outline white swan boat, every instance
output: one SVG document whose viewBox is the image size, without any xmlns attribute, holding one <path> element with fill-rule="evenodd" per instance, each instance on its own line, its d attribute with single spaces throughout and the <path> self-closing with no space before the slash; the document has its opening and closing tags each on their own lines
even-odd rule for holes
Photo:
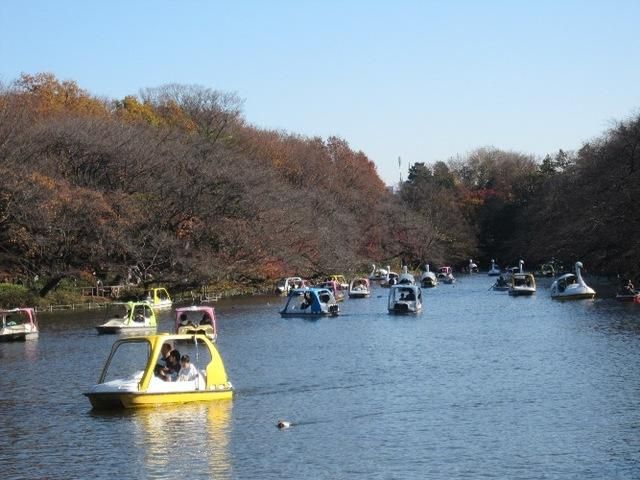
<svg viewBox="0 0 640 480">
<path fill-rule="evenodd" d="M 387 266 L 387 273 L 385 277 L 380 282 L 380 286 L 385 287 L 389 287 L 398 283 L 399 277 L 400 276 L 396 273 L 391 271 L 390 266 Z"/>
<path fill-rule="evenodd" d="M 7 310 L 0 310 L 0 341 L 4 342 L 15 341 L 22 341 L 30 339 L 37 339 L 39 330 L 34 308 L 15 308 Z"/>
<path fill-rule="evenodd" d="M 425 267 L 426 268 L 421 275 L 420 280 L 420 284 L 422 288 L 432 288 L 436 286 L 438 282 L 437 278 L 434 272 L 431 272 L 429 264 L 426 264 Z"/>
<path fill-rule="evenodd" d="M 511 277 L 511 283 L 508 291 L 509 295 L 516 296 L 528 296 L 536 293 L 536 284 L 534 276 L 530 273 L 525 273 L 523 270 L 524 260 L 519 260 L 519 270 L 517 273 L 513 273 Z"/>
<path fill-rule="evenodd" d="M 348 294 L 350 298 L 364 298 L 369 297 L 371 293 L 370 284 L 369 279 L 362 277 L 355 277 L 351 282 L 349 287 Z"/>
<path fill-rule="evenodd" d="M 479 269 L 478 265 L 472 260 L 474 259 L 470 259 L 469 262 L 468 271 L 470 274 L 474 273 L 478 273 Z"/>
<path fill-rule="evenodd" d="M 420 287 L 416 285 L 406 284 L 398 284 L 390 287 L 388 302 L 388 309 L 389 313 L 402 314 L 417 313 L 422 310 L 422 292 Z"/>
<path fill-rule="evenodd" d="M 398 284 L 413 285 L 415 285 L 415 279 L 413 275 L 408 272 L 408 268 L 406 265 L 402 267 L 402 273 L 399 275 L 398 280 Z"/>
<path fill-rule="evenodd" d="M 385 279 L 388 273 L 388 268 L 386 269 L 380 268 L 376 268 L 376 264 L 372 264 L 371 267 L 372 269 L 369 275 L 369 280 L 376 281 L 381 281 Z"/>
<path fill-rule="evenodd" d="M 499 276 L 501 273 L 499 266 L 497 266 L 493 258 L 491 261 L 491 268 L 488 272 L 488 276 Z"/>
<path fill-rule="evenodd" d="M 571 273 L 565 274 L 554 281 L 551 287 L 551 298 L 560 300 L 579 299 L 593 299 L 596 294 L 595 290 L 588 286 L 582 278 L 581 271 L 583 264 L 579 261 L 575 263 L 575 275 Z"/>
</svg>

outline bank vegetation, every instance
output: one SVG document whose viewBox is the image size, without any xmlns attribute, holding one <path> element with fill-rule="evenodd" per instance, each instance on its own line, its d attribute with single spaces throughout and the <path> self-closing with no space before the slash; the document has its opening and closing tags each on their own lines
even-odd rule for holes
<svg viewBox="0 0 640 480">
<path fill-rule="evenodd" d="M 119 99 L 99 98 L 70 80 L 62 81 L 50 73 L 26 74 L 0 89 L 0 280 L 23 284 L 45 296 L 63 278 L 81 279 L 85 284 L 163 284 L 180 290 L 205 285 L 268 285 L 279 277 L 292 274 L 312 277 L 334 272 L 364 272 L 371 263 L 417 266 L 421 263 L 465 265 L 471 257 L 485 264 L 493 257 L 505 264 L 524 258 L 530 266 L 554 257 L 570 262 L 580 259 L 593 271 L 634 275 L 640 271 L 639 216 L 634 210 L 640 187 L 640 117 L 626 119 L 575 152 L 558 151 L 541 160 L 522 153 L 484 148 L 434 164 L 414 163 L 407 179 L 392 192 L 379 177 L 374 164 L 363 152 L 352 149 L 345 139 L 309 137 L 254 127 L 242 114 L 242 102 L 236 95 L 198 86 L 170 84 Z"/>
</svg>

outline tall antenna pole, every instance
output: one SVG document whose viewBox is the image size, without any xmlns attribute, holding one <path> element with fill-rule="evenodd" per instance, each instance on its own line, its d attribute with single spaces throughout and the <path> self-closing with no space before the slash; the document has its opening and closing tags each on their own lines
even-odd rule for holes
<svg viewBox="0 0 640 480">
<path fill-rule="evenodd" d="M 400 183 L 402 183 L 403 182 L 401 166 L 401 158 L 402 157 L 398 156 L 398 165 L 399 169 Z"/>
</svg>

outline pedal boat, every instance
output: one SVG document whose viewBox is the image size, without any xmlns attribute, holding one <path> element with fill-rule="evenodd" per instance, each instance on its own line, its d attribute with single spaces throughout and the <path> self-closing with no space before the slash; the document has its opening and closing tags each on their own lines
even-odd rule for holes
<svg viewBox="0 0 640 480">
<path fill-rule="evenodd" d="M 340 310 L 333 293 L 329 289 L 323 288 L 310 287 L 310 288 L 295 289 L 290 292 L 285 306 L 280 312 L 281 316 L 286 317 L 291 316 L 304 317 L 337 316 Z"/>
<path fill-rule="evenodd" d="M 115 302 L 107 307 L 105 318 L 110 318 L 106 322 L 95 327 L 99 334 L 107 334 L 130 333 L 140 334 L 149 333 L 157 329 L 157 324 L 154 310 L 148 302 Z"/>
<path fill-rule="evenodd" d="M 487 274 L 489 275 L 487 276 L 499 276 L 501 275 L 501 271 L 498 265 L 497 266 L 494 259 L 492 259 L 491 262 L 491 267 Z"/>
<path fill-rule="evenodd" d="M 280 295 L 287 295 L 293 289 L 297 288 L 301 288 L 305 286 L 305 281 L 301 277 L 296 276 L 292 277 L 288 277 L 280 279 L 277 284 L 275 288 L 275 294 Z"/>
<path fill-rule="evenodd" d="M 215 311 L 213 307 L 201 305 L 176 308 L 175 334 L 185 334 L 190 335 L 199 334 L 206 335 L 214 343 L 217 338 L 217 332 Z"/>
<path fill-rule="evenodd" d="M 451 266 L 444 266 L 440 268 L 439 269 L 437 275 L 437 279 L 443 283 L 446 284 L 451 284 L 455 283 L 456 279 L 453 275 Z"/>
<path fill-rule="evenodd" d="M 432 288 L 436 286 L 438 282 L 437 278 L 435 273 L 430 271 L 430 265 L 426 263 L 425 269 L 421 275 L 420 280 L 420 284 L 422 288 Z"/>
<path fill-rule="evenodd" d="M 346 290 L 349 288 L 349 284 L 344 276 L 345 275 L 337 274 L 333 274 L 335 275 L 331 275 L 324 281 L 334 281 L 338 283 L 340 289 L 342 290 Z"/>
<path fill-rule="evenodd" d="M 327 280 L 322 282 L 317 285 L 317 288 L 322 288 L 330 290 L 335 298 L 336 302 L 341 302 L 345 300 L 345 294 L 342 290 L 340 283 L 334 280 Z"/>
<path fill-rule="evenodd" d="M 510 279 L 510 285 L 508 291 L 509 295 L 514 296 L 529 296 L 536 293 L 536 284 L 534 276 L 530 273 L 525 273 L 523 269 L 524 264 L 524 260 L 519 260 L 519 265 L 518 270 L 513 272 Z"/>
<path fill-rule="evenodd" d="M 37 339 L 39 331 L 35 311 L 33 308 L 16 308 L 7 310 L 0 310 L 0 342 L 23 341 L 30 339 Z"/>
<path fill-rule="evenodd" d="M 89 399 L 93 408 L 100 410 L 144 407 L 162 404 L 231 399 L 233 395 L 233 388 L 227 377 L 226 371 L 221 357 L 215 346 L 206 335 L 189 335 L 160 334 L 154 335 L 131 337 L 119 339 L 113 345 L 97 384 L 84 393 Z M 168 342 L 173 345 L 180 342 L 180 349 L 184 351 L 185 345 L 193 345 L 189 351 L 192 363 L 198 369 L 198 376 L 194 380 L 174 381 L 164 381 L 154 373 L 162 355 L 162 345 Z M 203 359 L 204 368 L 200 369 L 200 359 Z"/>
<path fill-rule="evenodd" d="M 370 287 L 370 283 L 368 279 L 363 277 L 357 277 L 352 280 L 350 284 L 348 293 L 350 298 L 366 298 L 370 296 L 371 291 Z"/>
<path fill-rule="evenodd" d="M 561 300 L 569 300 L 592 299 L 594 298 L 596 294 L 595 290 L 588 286 L 583 279 L 581 273 L 583 266 L 582 262 L 575 262 L 575 275 L 571 273 L 565 274 L 554 281 L 551 287 L 551 298 Z"/>
<path fill-rule="evenodd" d="M 161 287 L 151 288 L 147 293 L 146 301 L 157 311 L 162 310 L 170 309 L 172 306 L 172 300 L 167 290 Z"/>
<path fill-rule="evenodd" d="M 388 302 L 388 309 L 389 313 L 402 314 L 419 313 L 422 308 L 422 293 L 421 289 L 418 285 L 404 284 L 398 284 L 390 287 Z"/>
</svg>

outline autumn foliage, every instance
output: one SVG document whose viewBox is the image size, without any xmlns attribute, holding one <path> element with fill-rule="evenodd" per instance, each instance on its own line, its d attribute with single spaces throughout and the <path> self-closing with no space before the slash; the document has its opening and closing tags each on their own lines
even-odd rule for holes
<svg viewBox="0 0 640 480">
<path fill-rule="evenodd" d="M 623 122 L 576 153 L 561 152 L 538 163 L 532 156 L 483 147 L 463 157 L 433 164 L 415 163 L 397 192 L 391 192 L 381 180 L 371 159 L 339 137 L 321 138 L 256 128 L 244 120 L 238 96 L 197 86 L 169 84 L 115 100 L 97 98 L 73 82 L 45 73 L 23 76 L 0 90 L 0 173 L 4 182 L 0 195 L 0 267 L 5 278 L 28 279 L 76 273 L 94 274 L 107 282 L 161 282 L 188 286 L 231 281 L 257 285 L 291 273 L 310 277 L 327 273 L 364 271 L 371 263 L 399 265 L 402 260 L 415 267 L 424 262 L 464 264 L 472 257 L 486 263 L 494 257 L 503 264 L 515 263 L 520 256 L 533 263 L 554 256 L 571 261 L 578 258 L 595 270 L 637 273 L 640 268 L 637 241 L 639 227 L 634 202 L 638 197 L 640 119 Z"/>
</svg>

